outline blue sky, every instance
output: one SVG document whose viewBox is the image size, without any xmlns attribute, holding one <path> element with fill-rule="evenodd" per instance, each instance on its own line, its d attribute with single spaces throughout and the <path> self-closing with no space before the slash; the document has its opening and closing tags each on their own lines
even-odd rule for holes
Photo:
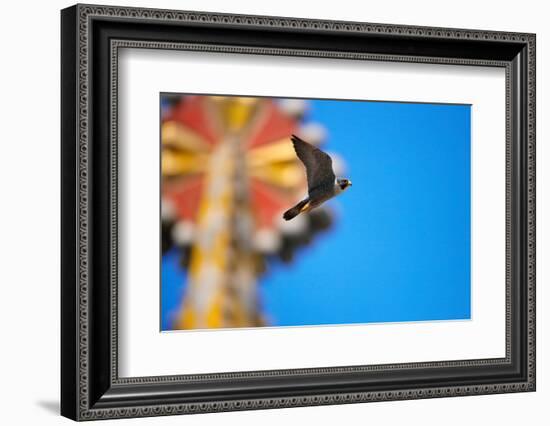
<svg viewBox="0 0 550 426">
<path fill-rule="evenodd" d="M 285 326 L 460 319 L 470 319 L 470 105 L 459 105 L 316 100 L 309 102 L 307 121 L 320 123 L 328 130 L 324 150 L 336 153 L 344 159 L 347 168 L 346 175 L 354 182 L 351 188 L 329 204 L 337 218 L 330 230 L 317 236 L 311 245 L 299 250 L 293 263 L 288 265 L 278 261 L 270 262 L 268 271 L 260 280 L 260 302 L 271 326 Z M 176 255 L 171 253 L 163 259 L 162 329 L 168 328 L 169 314 L 176 306 L 183 288 L 164 281 L 184 281 L 184 273 L 176 268 Z"/>
</svg>

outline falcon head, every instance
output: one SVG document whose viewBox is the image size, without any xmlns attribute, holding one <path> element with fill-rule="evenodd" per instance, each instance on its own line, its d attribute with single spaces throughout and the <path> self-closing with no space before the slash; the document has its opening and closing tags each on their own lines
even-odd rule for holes
<svg viewBox="0 0 550 426">
<path fill-rule="evenodd" d="M 342 191 L 346 189 L 350 186 L 352 186 L 352 182 L 348 179 L 341 178 L 337 178 L 336 184 L 340 189 Z"/>
</svg>

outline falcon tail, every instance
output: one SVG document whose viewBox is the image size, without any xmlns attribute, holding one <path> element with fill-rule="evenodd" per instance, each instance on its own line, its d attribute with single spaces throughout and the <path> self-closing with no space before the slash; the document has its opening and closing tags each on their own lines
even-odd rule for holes
<svg viewBox="0 0 550 426">
<path fill-rule="evenodd" d="M 306 205 L 309 201 L 309 199 L 306 199 L 301 201 L 296 205 L 290 209 L 285 212 L 284 211 L 283 218 L 288 221 L 292 219 L 302 212 L 302 210 Z"/>
</svg>

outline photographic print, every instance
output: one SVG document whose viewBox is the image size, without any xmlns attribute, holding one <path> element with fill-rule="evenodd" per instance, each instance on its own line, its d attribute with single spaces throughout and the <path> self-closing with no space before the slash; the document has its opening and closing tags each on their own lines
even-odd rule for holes
<svg viewBox="0 0 550 426">
<path fill-rule="evenodd" d="M 470 173 L 471 105 L 464 104 L 421 103 L 160 93 L 161 184 L 161 330 L 219 329 L 455 320 L 469 320 L 471 315 L 470 246 Z"/>
<path fill-rule="evenodd" d="M 121 7 L 78 4 L 61 12 L 61 414 L 75 420 L 153 416 L 536 391 L 535 292 L 535 203 L 536 34 L 526 33 Z"/>
</svg>

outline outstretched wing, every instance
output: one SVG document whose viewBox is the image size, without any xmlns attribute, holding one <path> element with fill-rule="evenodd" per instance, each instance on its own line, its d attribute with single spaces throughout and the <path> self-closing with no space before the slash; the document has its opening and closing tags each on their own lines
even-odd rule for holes
<svg viewBox="0 0 550 426">
<path fill-rule="evenodd" d="M 334 185 L 335 177 L 332 167 L 332 160 L 330 156 L 324 152 L 294 135 L 291 138 L 298 158 L 302 161 L 306 168 L 308 187 L 308 192 L 320 187 L 331 187 Z"/>
</svg>

